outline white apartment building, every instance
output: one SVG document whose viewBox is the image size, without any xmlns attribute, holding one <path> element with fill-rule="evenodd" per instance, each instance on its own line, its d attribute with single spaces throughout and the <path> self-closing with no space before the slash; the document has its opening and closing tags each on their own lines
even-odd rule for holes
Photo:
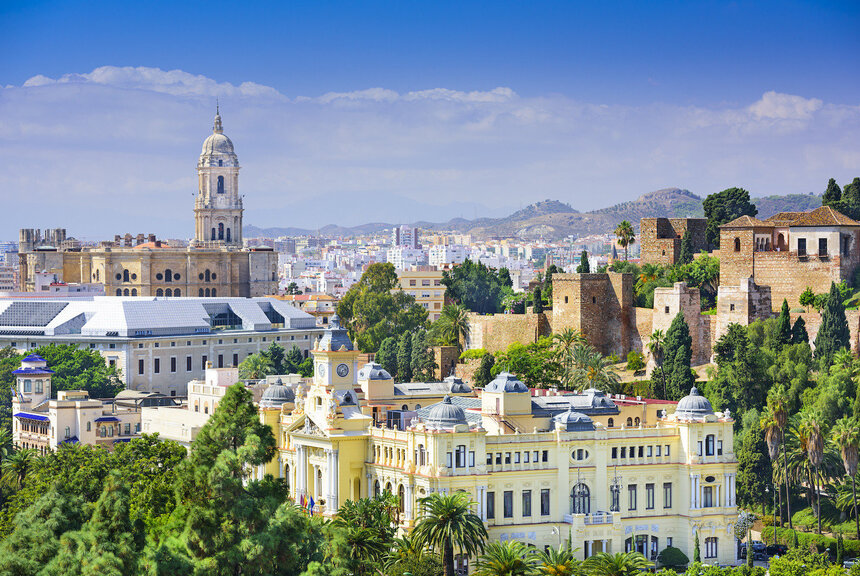
<svg viewBox="0 0 860 576">
<path fill-rule="evenodd" d="M 95 297 L 91 299 L 18 299 L 0 300 L 0 347 L 10 346 L 23 353 L 51 343 L 68 344 L 96 350 L 120 371 L 122 380 L 129 389 L 171 395 L 184 395 L 189 380 L 203 377 L 208 362 L 219 368 L 236 366 L 249 355 L 263 351 L 274 342 L 288 350 L 296 345 L 306 357 L 315 339 L 323 332 L 317 327 L 315 317 L 285 302 L 270 298 L 216 298 Z"/>
<path fill-rule="evenodd" d="M 419 244 L 418 240 L 419 236 L 419 229 L 403 225 L 392 228 L 391 242 L 394 247 L 400 246 L 413 249 L 419 248 Z"/>
<path fill-rule="evenodd" d="M 387 262 L 392 263 L 397 270 L 404 270 L 414 266 L 419 266 L 427 263 L 427 254 L 424 250 L 404 247 L 396 247 L 388 250 L 387 255 Z"/>
<path fill-rule="evenodd" d="M 468 256 L 469 252 L 466 247 L 458 245 L 435 245 L 429 248 L 428 262 L 430 266 L 434 266 L 441 267 L 445 265 L 462 264 Z"/>
</svg>

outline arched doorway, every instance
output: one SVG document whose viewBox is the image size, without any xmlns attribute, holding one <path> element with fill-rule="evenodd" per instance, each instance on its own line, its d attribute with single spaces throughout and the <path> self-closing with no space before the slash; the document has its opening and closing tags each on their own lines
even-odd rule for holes
<svg viewBox="0 0 860 576">
<path fill-rule="evenodd" d="M 584 483 L 580 482 L 573 487 L 570 496 L 570 512 L 573 514 L 590 514 L 590 492 L 588 488 Z"/>
</svg>

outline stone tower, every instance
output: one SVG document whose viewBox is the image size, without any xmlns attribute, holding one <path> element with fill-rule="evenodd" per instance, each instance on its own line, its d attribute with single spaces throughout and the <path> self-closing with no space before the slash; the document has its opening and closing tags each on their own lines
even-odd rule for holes
<svg viewBox="0 0 860 576">
<path fill-rule="evenodd" d="M 217 242 L 226 245 L 242 247 L 242 200 L 238 191 L 238 177 L 240 167 L 231 140 L 224 134 L 219 110 L 217 110 L 214 122 L 213 132 L 204 142 L 198 164 L 198 193 L 195 203 L 195 240 L 202 242 Z"/>
</svg>

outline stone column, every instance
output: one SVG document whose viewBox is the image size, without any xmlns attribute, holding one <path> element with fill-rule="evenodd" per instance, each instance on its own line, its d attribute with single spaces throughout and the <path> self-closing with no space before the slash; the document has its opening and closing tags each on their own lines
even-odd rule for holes
<svg viewBox="0 0 860 576">
<path fill-rule="evenodd" d="M 331 475 L 332 479 L 331 501 L 332 509 L 335 512 L 339 507 L 339 450 L 333 449 L 331 458 L 333 471 Z"/>
<path fill-rule="evenodd" d="M 332 498 L 332 476 L 333 470 L 331 449 L 325 449 L 326 463 L 324 496 L 328 505 Z"/>
<path fill-rule="evenodd" d="M 691 474 L 690 477 L 690 509 L 695 509 L 696 499 L 696 479 L 695 475 Z"/>
<path fill-rule="evenodd" d="M 724 484 L 725 488 L 724 493 L 724 503 L 725 507 L 731 507 L 731 501 L 730 494 L 731 496 L 730 483 L 731 482 L 729 473 L 724 473 Z"/>
<path fill-rule="evenodd" d="M 372 483 L 371 479 L 372 477 L 370 473 L 366 473 L 366 479 L 365 496 L 363 497 L 370 498 L 373 496 L 372 489 Z"/>
<path fill-rule="evenodd" d="M 405 487 L 405 495 L 404 510 L 407 520 L 413 520 L 413 492 L 414 486 L 411 484 L 407 484 Z"/>
<path fill-rule="evenodd" d="M 278 478 L 284 478 L 284 465 L 283 460 L 281 456 L 279 456 L 277 461 L 278 467 Z"/>
<path fill-rule="evenodd" d="M 608 547 L 608 541 L 607 539 L 603 539 L 602 542 L 602 552 L 607 553 L 609 552 Z"/>
</svg>

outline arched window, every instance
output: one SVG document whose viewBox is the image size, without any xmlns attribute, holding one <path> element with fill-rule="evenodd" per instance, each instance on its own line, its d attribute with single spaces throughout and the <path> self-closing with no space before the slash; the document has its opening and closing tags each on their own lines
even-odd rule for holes
<svg viewBox="0 0 860 576">
<path fill-rule="evenodd" d="M 637 426 L 639 426 L 641 421 L 639 417 L 636 417 L 634 421 L 634 425 Z"/>
<path fill-rule="evenodd" d="M 178 289 L 174 289 L 174 297 L 180 297 L 181 295 L 181 289 L 177 288 Z"/>
<path fill-rule="evenodd" d="M 740 252 L 741 248 L 741 243 L 740 238 L 735 237 L 734 242 L 734 251 L 736 252 Z"/>
<path fill-rule="evenodd" d="M 136 296 L 138 295 L 136 287 L 131 290 L 131 296 Z"/>
<path fill-rule="evenodd" d="M 116 296 L 121 296 L 122 294 L 122 289 L 118 288 L 116 290 Z"/>
<path fill-rule="evenodd" d="M 401 514 L 404 510 L 405 492 L 404 486 L 401 484 L 398 489 L 398 509 Z"/>
<path fill-rule="evenodd" d="M 107 428 L 108 434 L 109 437 L 113 437 L 114 433 L 114 430 L 113 426 Z"/>
<path fill-rule="evenodd" d="M 608 426 L 609 428 L 613 428 L 614 426 L 614 420 L 613 418 L 609 418 L 608 421 Z"/>
<path fill-rule="evenodd" d="M 173 295 L 172 293 L 172 289 L 168 288 L 167 290 L 166 288 L 165 294 L 167 297 L 171 297 Z"/>
<path fill-rule="evenodd" d="M 211 240 L 216 240 L 216 229 L 213 227 L 211 230 Z"/>
<path fill-rule="evenodd" d="M 205 296 L 204 295 L 204 290 L 203 288 L 199 288 L 198 292 L 198 296 L 201 297 Z"/>
<path fill-rule="evenodd" d="M 100 427 L 100 436 L 104 438 L 105 437 L 107 437 L 107 429 L 104 425 Z"/>
<path fill-rule="evenodd" d="M 224 193 L 224 177 L 222 176 L 218 176 L 217 183 L 217 191 L 219 194 Z"/>
<path fill-rule="evenodd" d="M 218 240 L 224 240 L 224 232 L 225 232 L 223 223 L 219 223 L 218 226 Z"/>
<path fill-rule="evenodd" d="M 218 161 L 218 166 L 221 167 L 223 166 L 223 161 L 224 160 L 220 159 Z"/>
<path fill-rule="evenodd" d="M 125 296 L 129 296 L 130 294 L 130 292 L 128 288 L 126 288 L 125 290 L 124 288 L 123 295 Z"/>
<path fill-rule="evenodd" d="M 173 274 L 171 269 L 166 269 L 164 273 L 164 278 L 166 282 L 172 282 L 173 280 Z"/>
<path fill-rule="evenodd" d="M 207 402 L 204 402 L 204 414 L 208 414 L 209 412 L 209 407 Z"/>
<path fill-rule="evenodd" d="M 570 510 L 572 514 L 590 514 L 590 492 L 587 486 L 583 483 L 579 483 L 573 487 L 570 497 Z"/>
<path fill-rule="evenodd" d="M 226 230 L 226 241 L 230 242 L 231 240 L 231 230 L 232 229 L 228 228 Z"/>
<path fill-rule="evenodd" d="M 403 406 L 402 404 L 401 410 L 406 411 L 408 411 L 408 405 L 404 404 Z"/>
<path fill-rule="evenodd" d="M 385 492 L 388 492 L 389 494 L 393 494 L 392 486 L 391 482 L 387 482 L 385 488 Z"/>
<path fill-rule="evenodd" d="M 374 484 L 374 496 L 378 497 L 379 496 L 381 495 L 380 484 L 380 483 L 377 479 Z"/>
<path fill-rule="evenodd" d="M 714 450 L 715 440 L 714 435 L 707 435 L 705 441 L 705 456 L 714 456 Z"/>
<path fill-rule="evenodd" d="M 205 295 L 206 297 L 210 297 L 210 290 L 211 289 L 207 288 L 205 290 Z"/>
<path fill-rule="evenodd" d="M 416 411 L 421 409 L 421 405 L 420 404 L 416 404 L 415 409 Z"/>
<path fill-rule="evenodd" d="M 284 476 L 287 492 L 288 496 L 289 495 L 290 485 L 290 468 L 289 464 L 285 464 Z"/>
<path fill-rule="evenodd" d="M 127 269 L 123 271 L 123 282 L 129 282 L 129 272 Z"/>
<path fill-rule="evenodd" d="M 628 427 L 633 425 L 633 422 L 631 417 L 628 417 L 626 421 L 626 424 Z"/>
<path fill-rule="evenodd" d="M 210 271 L 211 270 L 207 269 L 205 271 L 205 281 L 208 282 L 210 281 L 211 277 Z"/>
<path fill-rule="evenodd" d="M 100 270 L 96 270 L 95 278 L 97 282 L 98 281 L 100 280 Z"/>
<path fill-rule="evenodd" d="M 163 291 L 160 287 L 156 292 L 156 296 L 159 297 L 163 296 Z"/>
<path fill-rule="evenodd" d="M 423 444 L 419 444 L 418 447 L 418 464 L 421 466 L 425 465 L 426 451 Z"/>
<path fill-rule="evenodd" d="M 214 288 L 212 288 L 211 292 L 211 296 L 214 297 L 218 294 L 216 294 L 216 289 Z"/>
</svg>

